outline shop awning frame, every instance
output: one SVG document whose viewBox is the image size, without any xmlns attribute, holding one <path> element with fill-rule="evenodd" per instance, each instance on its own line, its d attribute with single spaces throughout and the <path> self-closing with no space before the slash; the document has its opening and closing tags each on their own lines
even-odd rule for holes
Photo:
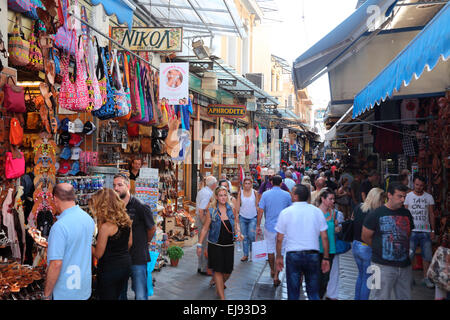
<svg viewBox="0 0 450 320">
<path fill-rule="evenodd" d="M 433 18 L 423 29 L 391 62 L 388 66 L 381 71 L 367 86 L 356 95 L 354 100 L 353 117 L 354 118 L 384 101 L 388 98 L 391 98 L 394 92 L 399 92 L 403 86 L 408 86 L 414 77 L 417 79 L 422 75 L 426 68 L 430 71 L 437 65 L 440 60 L 447 61 L 450 56 L 450 2 L 448 2 Z"/>
</svg>

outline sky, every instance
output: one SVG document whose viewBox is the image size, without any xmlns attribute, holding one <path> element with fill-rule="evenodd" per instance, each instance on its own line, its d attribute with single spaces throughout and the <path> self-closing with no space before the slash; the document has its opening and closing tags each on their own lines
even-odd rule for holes
<svg viewBox="0 0 450 320">
<path fill-rule="evenodd" d="M 272 53 L 287 60 L 291 66 L 293 61 L 327 34 L 354 12 L 356 8 L 357 0 L 274 0 L 279 10 L 277 14 L 278 18 L 284 21 L 283 23 L 270 23 L 273 26 L 271 35 Z M 307 87 L 315 107 L 326 107 L 330 99 L 328 77 L 326 74 Z"/>
</svg>

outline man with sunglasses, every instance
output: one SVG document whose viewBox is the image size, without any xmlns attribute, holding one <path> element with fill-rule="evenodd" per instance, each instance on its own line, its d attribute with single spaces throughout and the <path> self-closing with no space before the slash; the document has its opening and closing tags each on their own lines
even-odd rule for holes
<svg viewBox="0 0 450 320">
<path fill-rule="evenodd" d="M 148 244 L 152 239 L 156 229 L 151 208 L 130 194 L 130 180 L 127 175 L 121 173 L 114 176 L 113 185 L 114 190 L 124 202 L 128 213 L 132 221 L 132 225 L 133 243 L 130 249 L 130 253 L 132 260 L 131 272 L 132 284 L 132 288 L 135 293 L 135 300 L 148 300 L 147 281 L 147 264 L 150 260 L 149 248 Z M 119 299 L 122 300 L 127 300 L 128 284 L 124 289 Z"/>
</svg>

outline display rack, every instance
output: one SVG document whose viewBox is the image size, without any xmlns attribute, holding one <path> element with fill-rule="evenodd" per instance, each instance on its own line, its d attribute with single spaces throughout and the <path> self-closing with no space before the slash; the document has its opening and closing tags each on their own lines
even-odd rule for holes
<svg viewBox="0 0 450 320">
<path fill-rule="evenodd" d="M 98 190 L 102 189 L 105 183 L 105 176 L 100 174 L 98 175 L 83 176 L 61 177 L 57 177 L 58 183 L 70 183 L 74 187 L 76 196 L 77 198 L 76 202 L 80 207 L 84 209 L 88 209 L 89 200 L 93 194 L 95 194 Z"/>
</svg>

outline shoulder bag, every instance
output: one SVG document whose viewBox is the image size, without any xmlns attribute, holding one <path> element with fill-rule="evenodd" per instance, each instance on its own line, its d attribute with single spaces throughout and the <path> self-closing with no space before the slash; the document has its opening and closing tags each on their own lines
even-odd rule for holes
<svg viewBox="0 0 450 320">
<path fill-rule="evenodd" d="M 43 59 L 42 51 L 41 50 L 38 46 L 38 44 L 35 33 L 36 31 L 36 25 L 37 24 L 33 23 L 30 34 L 29 39 L 30 48 L 29 53 L 29 63 L 27 66 L 28 69 L 35 71 L 42 71 L 44 70 Z"/>
<path fill-rule="evenodd" d="M 118 58 L 117 53 L 117 49 L 114 49 L 113 54 L 113 61 L 117 78 L 117 83 L 118 87 L 114 89 L 114 97 L 116 104 L 117 113 L 117 117 L 121 120 L 129 120 L 130 116 L 130 97 L 129 88 L 123 86 L 121 74 L 119 66 Z M 126 84 L 126 77 L 125 82 Z"/>
<path fill-rule="evenodd" d="M 88 88 L 89 96 L 89 105 L 87 109 L 88 111 L 92 110 L 96 110 L 100 109 L 103 104 L 102 94 L 101 96 L 100 88 L 95 71 L 94 58 L 93 54 L 94 50 L 90 38 L 84 43 L 87 43 L 87 50 L 84 56 L 85 60 L 87 78 L 86 76 L 86 83 Z"/>
<path fill-rule="evenodd" d="M 26 66 L 30 62 L 29 57 L 30 43 L 24 39 L 23 33 L 21 30 L 21 19 L 20 15 L 16 15 L 16 19 L 12 33 L 9 37 L 8 41 L 9 63 L 14 66 Z"/>
<path fill-rule="evenodd" d="M 92 112 L 92 115 L 102 120 L 111 119 L 117 117 L 117 110 L 115 105 L 114 96 L 114 92 L 112 86 L 112 79 L 111 74 L 107 65 L 109 62 L 109 56 L 106 48 L 101 48 L 102 54 L 102 62 L 105 76 L 106 74 L 107 76 L 106 88 L 107 92 L 107 100 L 105 104 L 103 104 L 101 108 Z"/>
<path fill-rule="evenodd" d="M 104 105 L 107 101 L 107 79 L 103 63 L 103 52 L 98 43 L 98 39 L 94 36 L 94 40 L 96 41 L 97 55 L 98 59 L 96 70 L 96 76 L 98 83 L 102 100 L 102 104 L 100 105 Z"/>
<path fill-rule="evenodd" d="M 10 76 L 9 76 L 3 88 L 4 96 L 4 106 L 9 112 L 26 113 L 25 97 L 23 88 L 16 85 L 14 79 Z M 9 82 L 12 81 L 12 84 Z"/>
</svg>

